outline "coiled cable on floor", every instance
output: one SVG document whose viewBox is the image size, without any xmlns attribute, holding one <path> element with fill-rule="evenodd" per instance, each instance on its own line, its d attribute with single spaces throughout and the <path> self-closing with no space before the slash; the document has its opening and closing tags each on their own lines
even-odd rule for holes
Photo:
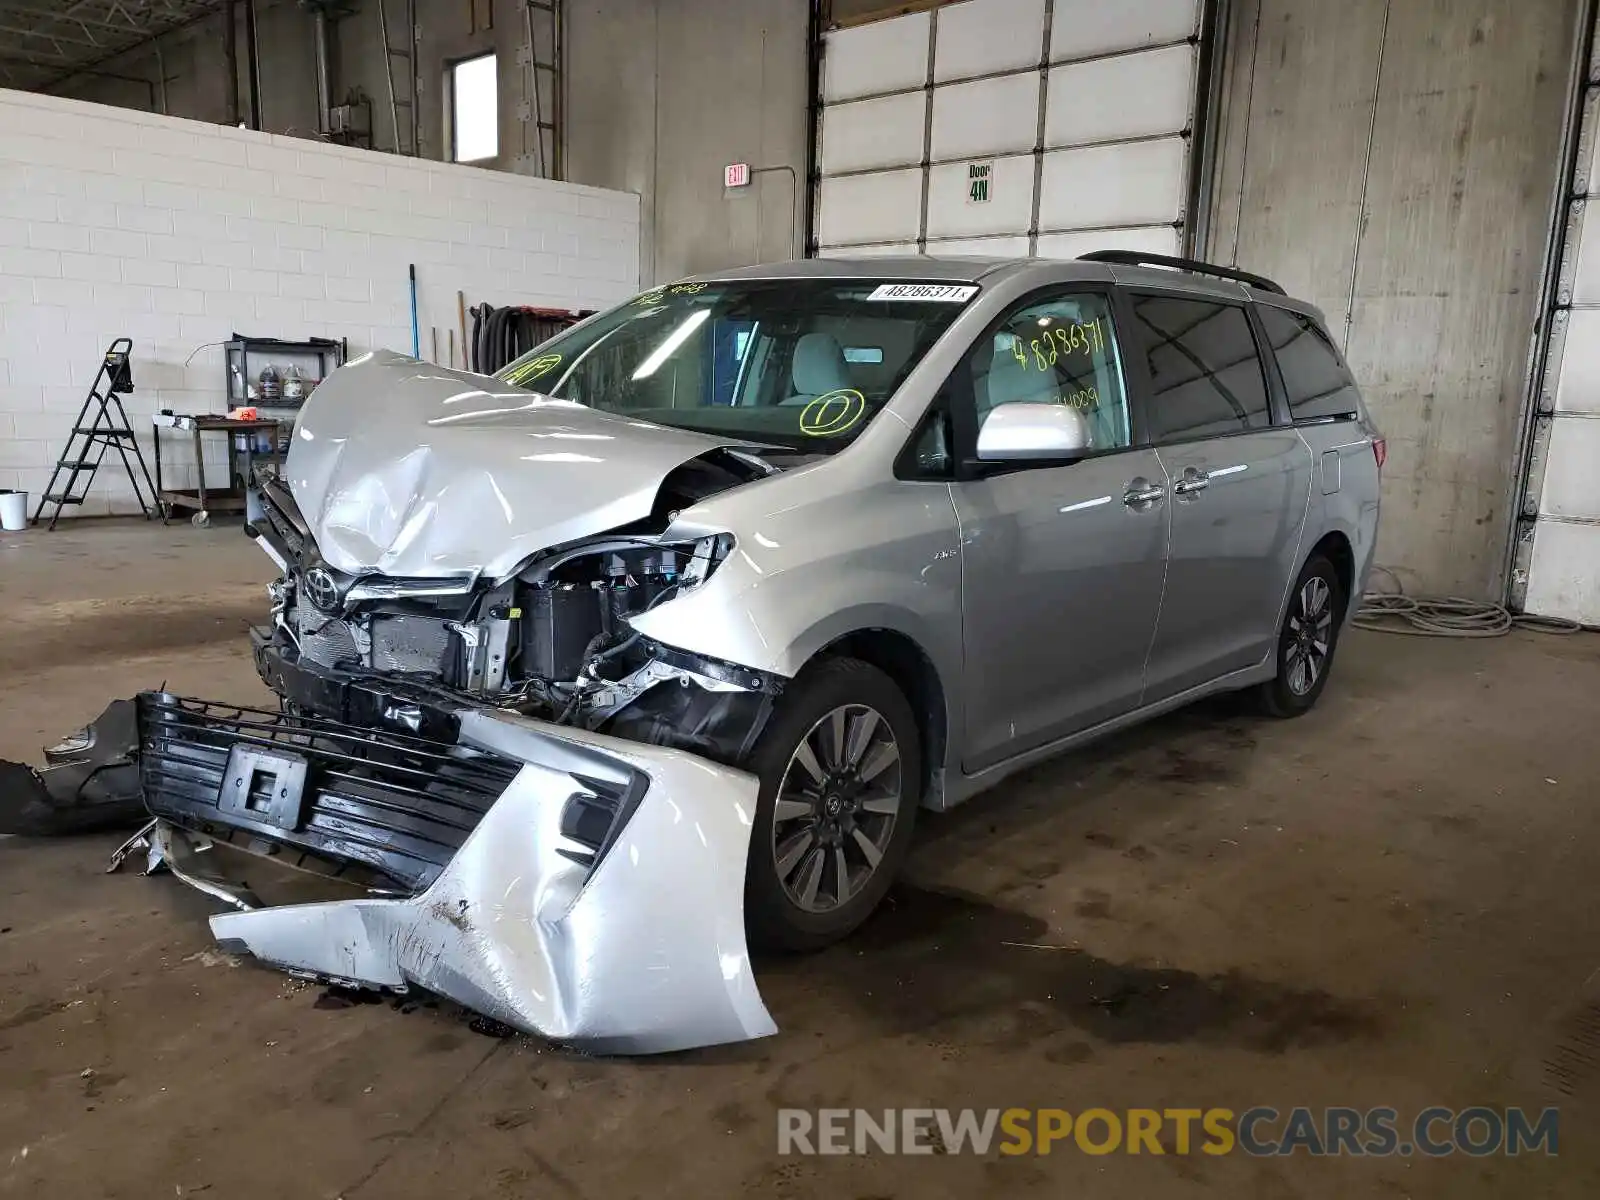
<svg viewBox="0 0 1600 1200">
<path fill-rule="evenodd" d="M 1407 595 L 1396 573 L 1386 567 L 1374 566 L 1372 571 L 1393 581 L 1393 590 L 1369 591 L 1363 595 L 1353 625 L 1371 631 L 1415 636 L 1469 638 L 1500 637 L 1518 628 L 1553 634 L 1572 634 L 1584 629 L 1577 621 L 1516 614 L 1498 604 L 1455 597 L 1415 597 Z"/>
</svg>

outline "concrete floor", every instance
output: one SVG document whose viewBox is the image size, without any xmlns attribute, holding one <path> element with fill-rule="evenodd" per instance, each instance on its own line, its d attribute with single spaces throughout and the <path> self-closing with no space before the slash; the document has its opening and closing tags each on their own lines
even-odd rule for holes
<svg viewBox="0 0 1600 1200">
<path fill-rule="evenodd" d="M 1596 1079 L 1557 1092 L 1543 1065 L 1600 1015 L 1599 807 L 1595 803 L 1600 637 L 1534 637 L 1452 643 L 1357 634 L 1349 638 L 1320 709 L 1299 723 L 1262 722 L 1234 700 L 1207 704 L 1020 778 L 958 813 L 923 821 L 907 884 L 856 939 L 819 957 L 762 964 L 757 977 L 782 1032 L 772 1040 L 651 1060 L 591 1060 L 527 1040 L 482 1037 L 445 1008 L 318 1007 L 319 991 L 213 951 L 203 919 L 209 904 L 172 880 L 102 873 L 112 837 L 45 843 L 0 840 L 0 1194 L 67 1197 L 188 1195 L 422 1198 L 621 1195 L 907 1197 L 1031 1195 L 1281 1197 L 1592 1197 L 1600 1193 Z M 261 611 L 269 565 L 236 531 L 108 523 L 0 537 L 0 756 L 25 758 L 117 697 L 148 686 L 243 701 L 262 697 L 244 651 L 243 626 Z M 782 1106 L 1227 1107 L 1274 1106 L 1562 1106 L 1561 1157 L 1406 1159 L 1088 1156 L 1068 1146 L 1047 1157 L 778 1158 L 775 1111 Z"/>
</svg>

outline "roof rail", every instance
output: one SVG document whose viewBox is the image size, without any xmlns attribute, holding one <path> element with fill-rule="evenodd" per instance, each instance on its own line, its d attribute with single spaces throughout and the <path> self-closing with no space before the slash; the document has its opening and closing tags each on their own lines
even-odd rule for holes
<svg viewBox="0 0 1600 1200">
<path fill-rule="evenodd" d="M 1186 258 L 1123 250 L 1101 250 L 1079 256 L 1079 261 L 1131 266 L 1156 266 L 1236 280 L 1259 290 L 1287 296 L 1285 289 L 1273 280 L 1249 272 Z"/>
</svg>

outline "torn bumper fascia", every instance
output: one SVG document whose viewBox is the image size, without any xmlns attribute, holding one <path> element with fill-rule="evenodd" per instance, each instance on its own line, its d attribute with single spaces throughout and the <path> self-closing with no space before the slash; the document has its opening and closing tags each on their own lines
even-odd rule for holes
<svg viewBox="0 0 1600 1200">
<path fill-rule="evenodd" d="M 526 764 L 430 887 L 409 899 L 367 898 L 231 912 L 211 917 L 211 928 L 221 944 L 297 974 L 353 985 L 398 990 L 419 986 L 521 1030 L 599 1053 L 653 1053 L 757 1038 L 777 1031 L 759 995 L 746 945 L 743 912 L 745 866 L 759 783 L 754 777 L 683 752 L 639 745 L 497 712 L 462 711 L 460 742 L 519 759 Z M 562 807 L 577 787 L 572 771 L 593 771 L 597 753 L 648 774 L 650 786 L 613 844 L 591 871 L 560 854 Z M 155 834 L 187 840 L 194 836 L 161 823 Z"/>
</svg>

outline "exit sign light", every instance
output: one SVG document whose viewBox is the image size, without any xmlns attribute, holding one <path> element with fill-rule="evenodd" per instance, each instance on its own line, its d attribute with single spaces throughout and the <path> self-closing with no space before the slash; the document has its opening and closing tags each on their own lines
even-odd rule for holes
<svg viewBox="0 0 1600 1200">
<path fill-rule="evenodd" d="M 741 188 L 749 185 L 751 180 L 751 170 L 748 163 L 736 163 L 725 166 L 725 188 Z"/>
</svg>

